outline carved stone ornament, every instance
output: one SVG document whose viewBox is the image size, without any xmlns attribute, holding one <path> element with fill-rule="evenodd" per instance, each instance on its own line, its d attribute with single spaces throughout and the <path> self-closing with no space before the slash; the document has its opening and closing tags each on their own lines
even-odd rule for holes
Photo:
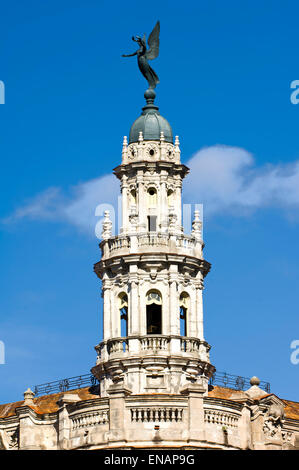
<svg viewBox="0 0 299 470">
<path fill-rule="evenodd" d="M 263 429 L 265 436 L 270 437 L 278 437 L 281 432 L 281 428 L 284 420 L 284 409 L 282 405 L 276 404 L 272 403 L 274 404 L 271 404 L 264 418 L 264 424 Z"/>
<path fill-rule="evenodd" d="M 169 228 L 174 228 L 177 221 L 177 216 L 174 211 L 174 208 L 173 205 L 170 209 L 168 219 Z"/>
<path fill-rule="evenodd" d="M 130 144 L 128 147 L 128 158 L 131 160 L 135 159 L 137 156 L 137 146 L 133 144 Z"/>
<path fill-rule="evenodd" d="M 153 158 L 157 155 L 158 151 L 158 146 L 154 144 L 148 144 L 145 153 L 147 158 Z"/>
<path fill-rule="evenodd" d="M 113 383 L 117 383 L 124 380 L 124 369 L 121 365 L 117 368 L 114 368 L 111 372 L 111 378 L 113 382 Z"/>
<path fill-rule="evenodd" d="M 166 150 L 167 154 L 166 152 L 167 158 L 169 158 L 170 160 L 174 159 L 175 155 L 173 147 L 170 145 L 168 145 Z"/>
<path fill-rule="evenodd" d="M 136 226 L 137 226 L 138 222 L 138 216 L 137 212 L 134 211 L 133 210 L 129 216 L 129 218 L 131 225 Z"/>
<path fill-rule="evenodd" d="M 292 440 L 293 434 L 292 432 L 288 432 L 284 431 L 286 432 L 282 432 L 282 438 L 284 442 L 291 442 Z"/>
</svg>

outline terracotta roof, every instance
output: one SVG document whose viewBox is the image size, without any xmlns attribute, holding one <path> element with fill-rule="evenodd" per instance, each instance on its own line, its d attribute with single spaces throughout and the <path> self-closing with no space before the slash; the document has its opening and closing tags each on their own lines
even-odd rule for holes
<svg viewBox="0 0 299 470">
<path fill-rule="evenodd" d="M 237 393 L 240 392 L 241 395 L 242 391 L 237 391 L 237 390 L 229 388 L 218 386 L 214 386 L 213 389 L 208 392 L 208 396 L 211 397 L 218 398 L 229 399 L 233 393 Z"/>
<path fill-rule="evenodd" d="M 216 398 L 230 399 L 231 395 L 240 393 L 240 395 L 244 392 L 238 391 L 233 389 L 217 386 L 215 386 L 212 390 L 208 392 L 208 396 Z M 299 420 L 299 402 L 297 402 L 281 399 L 285 406 L 285 418 L 295 419 Z M 264 398 L 270 394 L 265 394 L 257 398 L 259 399 Z"/>
<path fill-rule="evenodd" d="M 282 400 L 285 405 L 286 405 L 285 410 L 285 414 L 286 418 L 296 419 L 299 420 L 299 403 L 297 402 L 285 400 Z"/>
<path fill-rule="evenodd" d="M 15 409 L 18 407 L 23 405 L 24 401 L 21 401 L 17 402 L 0 405 L 0 418 L 6 418 L 14 415 L 15 413 Z"/>
<path fill-rule="evenodd" d="M 39 414 L 43 414 L 56 412 L 58 408 L 57 402 L 63 394 L 77 394 L 82 401 L 99 398 L 99 396 L 91 393 L 89 387 L 73 390 L 66 392 L 41 396 L 33 399 L 35 405 L 31 407 Z M 241 395 L 244 392 L 224 387 L 216 386 L 208 392 L 208 396 L 216 398 L 229 399 L 233 393 Z M 15 415 L 16 408 L 24 405 L 24 401 L 19 401 L 17 402 L 0 405 L 0 418 L 6 418 Z M 295 419 L 299 420 L 299 403 L 294 401 L 282 400 L 285 405 L 285 414 L 286 418 Z M 259 398 L 263 398 L 269 394 L 266 394 Z"/>
<path fill-rule="evenodd" d="M 80 389 L 72 390 L 65 392 L 47 395 L 41 396 L 33 399 L 34 405 L 30 408 L 32 408 L 39 414 L 52 413 L 58 410 L 57 402 L 63 394 L 77 394 L 82 401 L 96 398 L 100 398 L 96 395 L 90 393 L 90 387 L 86 387 Z M 0 405 L 0 418 L 6 418 L 15 415 L 16 408 L 24 405 L 24 401 L 17 402 L 7 404 Z"/>
<path fill-rule="evenodd" d="M 208 392 L 208 396 L 211 397 L 227 399 L 234 400 L 234 399 L 239 393 L 240 397 L 244 394 L 244 390 L 238 390 L 225 387 L 218 386 L 214 386 L 212 390 Z M 260 396 L 252 398 L 255 400 L 259 400 L 268 396 L 272 395 L 265 392 L 262 392 Z M 234 395 L 233 399 L 232 395 Z"/>
</svg>

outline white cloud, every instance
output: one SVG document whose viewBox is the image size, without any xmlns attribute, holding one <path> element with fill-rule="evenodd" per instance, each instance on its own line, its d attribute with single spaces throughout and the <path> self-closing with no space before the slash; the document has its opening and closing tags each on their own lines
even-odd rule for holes
<svg viewBox="0 0 299 470">
<path fill-rule="evenodd" d="M 190 167 L 190 175 L 186 178 L 184 199 L 188 202 L 204 203 L 206 214 L 226 213 L 228 212 L 245 216 L 248 212 L 267 207 L 299 210 L 299 161 L 292 163 L 276 165 L 265 165 L 261 167 L 256 167 L 254 158 L 251 154 L 242 148 L 219 145 L 202 149 L 193 156 L 186 165 Z"/>
<path fill-rule="evenodd" d="M 117 209 L 117 198 L 120 192 L 119 180 L 112 174 L 110 175 L 106 175 L 80 184 L 73 189 L 73 198 L 61 209 L 66 219 L 71 223 L 84 230 L 88 230 L 92 234 L 94 234 L 95 225 L 98 219 L 95 216 L 95 210 L 98 205 L 110 205 Z"/>
<path fill-rule="evenodd" d="M 55 187 L 51 187 L 40 193 L 27 202 L 22 206 L 16 209 L 14 213 L 2 220 L 2 223 L 7 224 L 17 222 L 18 220 L 26 218 L 35 220 L 38 219 L 44 219 L 49 220 L 59 218 L 59 214 L 62 203 L 61 189 Z"/>
<path fill-rule="evenodd" d="M 71 188 L 67 194 L 63 194 L 62 190 L 56 187 L 47 189 L 28 201 L 9 216 L 2 220 L 2 224 L 6 225 L 16 223 L 23 219 L 40 220 L 66 221 L 80 229 L 93 235 L 96 222 L 95 211 L 96 207 L 101 204 L 111 205 L 117 208 L 117 197 L 119 193 L 119 183 L 113 174 L 100 177 L 77 185 Z"/>
<path fill-rule="evenodd" d="M 299 161 L 289 164 L 256 166 L 253 155 L 241 148 L 222 145 L 210 146 L 197 152 L 187 163 L 191 171 L 184 182 L 183 191 L 184 202 L 195 203 L 204 203 L 205 215 L 212 215 L 228 213 L 236 215 L 245 215 L 255 210 L 267 207 L 299 210 Z M 11 215 L 2 221 L 2 224 L 11 224 L 24 219 L 65 221 L 93 235 L 95 226 L 98 219 L 95 215 L 95 210 L 98 205 L 113 205 L 117 214 L 117 198 L 120 192 L 119 182 L 114 175 L 110 174 L 77 185 L 71 188 L 66 195 L 60 188 L 50 188 L 39 194 L 19 208 Z"/>
</svg>

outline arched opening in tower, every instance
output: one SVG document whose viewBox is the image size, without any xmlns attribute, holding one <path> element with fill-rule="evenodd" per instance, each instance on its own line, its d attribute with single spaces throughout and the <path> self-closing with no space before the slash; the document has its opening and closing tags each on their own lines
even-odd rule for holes
<svg viewBox="0 0 299 470">
<path fill-rule="evenodd" d="M 147 292 L 146 303 L 146 314 L 147 334 L 155 334 L 157 335 L 162 334 L 162 298 L 160 292 L 155 290 Z"/>
<path fill-rule="evenodd" d="M 128 299 L 127 294 L 123 293 L 119 295 L 119 302 L 120 322 L 120 329 L 121 337 L 127 337 L 128 335 Z"/>
<path fill-rule="evenodd" d="M 187 336 L 187 310 L 186 308 L 181 306 L 180 309 L 180 335 L 183 336 Z"/>
<path fill-rule="evenodd" d="M 180 335 L 183 336 L 188 336 L 188 334 L 187 327 L 188 327 L 187 323 L 188 319 L 189 311 L 190 298 L 188 293 L 184 292 L 180 295 L 180 323 Z"/>
<path fill-rule="evenodd" d="M 148 304 L 146 308 L 147 320 L 147 334 L 161 334 L 162 332 L 162 312 L 161 305 L 159 305 L 152 303 L 154 304 L 149 305 Z"/>
</svg>

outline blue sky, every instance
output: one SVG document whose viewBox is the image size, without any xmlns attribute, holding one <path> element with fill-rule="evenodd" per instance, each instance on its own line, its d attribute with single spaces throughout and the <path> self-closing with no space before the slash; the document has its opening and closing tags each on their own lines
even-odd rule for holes
<svg viewBox="0 0 299 470">
<path fill-rule="evenodd" d="M 151 1 L 150 6 L 136 1 L 20 1 L 12 0 L 1 4 L 1 56 L 0 78 L 5 84 L 5 105 L 0 105 L 0 152 L 2 160 L 0 214 L 1 259 L 0 336 L 6 347 L 6 364 L 0 366 L 0 402 L 20 400 L 25 389 L 36 384 L 88 372 L 95 362 L 94 346 L 99 342 L 101 334 L 101 309 L 100 284 L 92 269 L 100 255 L 93 229 L 97 220 L 93 215 L 96 204 L 115 200 L 118 188 L 110 173 L 120 163 L 122 139 L 140 112 L 146 83 L 138 71 L 135 58 L 122 60 L 121 54 L 135 51 L 130 36 L 150 32 L 158 18 L 161 22 L 161 48 L 154 67 L 161 81 L 157 89 L 157 105 L 180 137 L 183 161 L 193 170 L 184 183 L 184 202 L 204 203 L 205 258 L 212 263 L 204 294 L 205 336 L 212 346 L 211 359 L 219 371 L 248 376 L 256 375 L 271 382 L 272 391 L 283 398 L 298 400 L 299 367 L 290 363 L 290 342 L 299 338 L 298 301 L 299 249 L 299 148 L 298 135 L 299 107 L 290 102 L 290 83 L 299 78 L 297 54 L 299 5 L 294 1 L 188 1 Z"/>
</svg>

